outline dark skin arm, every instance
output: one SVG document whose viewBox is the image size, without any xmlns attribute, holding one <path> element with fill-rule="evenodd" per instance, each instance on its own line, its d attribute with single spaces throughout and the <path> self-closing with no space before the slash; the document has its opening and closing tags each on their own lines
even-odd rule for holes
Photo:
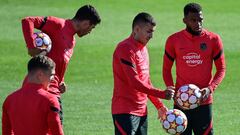
<svg viewBox="0 0 240 135">
<path fill-rule="evenodd" d="M 63 82 L 59 85 L 59 89 L 61 93 L 65 93 L 67 89 L 67 85 Z"/>
<path fill-rule="evenodd" d="M 28 54 L 32 57 L 33 57 L 41 53 L 44 55 L 46 54 L 46 50 L 45 49 L 35 48 L 31 48 L 29 49 L 28 50 Z"/>
</svg>

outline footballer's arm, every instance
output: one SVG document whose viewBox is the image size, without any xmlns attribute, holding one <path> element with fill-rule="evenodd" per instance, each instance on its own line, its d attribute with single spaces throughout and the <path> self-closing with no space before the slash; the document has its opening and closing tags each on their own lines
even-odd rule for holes
<svg viewBox="0 0 240 135">
<path fill-rule="evenodd" d="M 174 61 L 174 49 L 170 38 L 168 38 L 165 46 L 165 52 L 163 58 L 163 66 L 162 71 L 163 79 L 165 83 L 166 86 L 169 87 L 173 87 L 174 85 L 172 74 L 172 68 Z"/>
<path fill-rule="evenodd" d="M 147 83 L 142 82 L 139 77 L 138 73 L 137 73 L 135 64 L 134 60 L 130 51 L 122 51 L 118 58 L 120 60 L 121 66 L 124 72 L 127 77 L 129 84 L 135 89 L 139 91 L 156 97 L 166 99 L 165 92 L 160 90 L 161 89 L 154 88 L 150 85 Z"/>
<path fill-rule="evenodd" d="M 151 101 L 157 110 L 158 112 L 158 119 L 163 118 L 164 114 L 168 111 L 168 109 L 163 103 L 161 100 L 161 99 L 158 98 L 150 95 L 148 95 L 149 100 Z M 148 81 L 149 85 L 153 86 L 149 77 Z M 171 98 L 170 99 L 172 98 L 174 94 L 174 90 L 171 91 L 173 91 L 172 94 Z M 165 90 L 166 93 L 168 90 Z"/>
<path fill-rule="evenodd" d="M 48 119 L 47 119 L 49 127 L 50 130 L 52 135 L 64 135 L 64 134 L 61 121 L 60 116 L 60 104 L 57 98 L 56 97 L 52 97 L 50 100 L 51 104 L 50 102 L 50 106 L 49 110 L 50 108 L 48 115 Z"/>
<path fill-rule="evenodd" d="M 158 119 L 163 118 L 164 114 L 168 111 L 168 108 L 164 105 L 160 99 L 152 96 L 148 95 L 148 97 L 152 103 L 153 103 L 156 108 L 158 112 Z"/>
<path fill-rule="evenodd" d="M 46 49 L 38 48 L 28 48 L 28 54 L 32 57 L 33 57 L 41 53 L 45 52 L 46 54 Z"/>
<path fill-rule="evenodd" d="M 42 52 L 46 50 L 43 49 L 35 48 L 34 40 L 33 38 L 34 28 L 41 29 L 46 22 L 46 16 L 45 18 L 43 17 L 27 17 L 23 19 L 22 20 L 22 29 L 25 41 L 27 45 L 28 50 L 28 54 L 31 56 L 34 56 L 41 53 Z"/>
<path fill-rule="evenodd" d="M 9 117 L 7 113 L 6 106 L 6 100 L 3 104 L 2 111 L 2 135 L 13 135 L 13 131 L 11 125 Z"/>
<path fill-rule="evenodd" d="M 213 56 L 214 63 L 216 67 L 216 72 L 214 76 L 212 81 L 211 82 L 209 87 L 212 93 L 214 91 L 221 82 L 223 79 L 225 75 L 226 69 L 225 59 L 224 55 L 223 46 L 220 36 L 217 36 L 216 39 L 216 45 L 214 49 L 214 58 Z"/>
</svg>

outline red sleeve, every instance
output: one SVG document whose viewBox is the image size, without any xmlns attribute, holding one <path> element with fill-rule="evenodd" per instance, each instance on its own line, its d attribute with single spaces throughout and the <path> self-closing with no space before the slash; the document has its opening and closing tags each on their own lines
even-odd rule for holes
<svg viewBox="0 0 240 135">
<path fill-rule="evenodd" d="M 61 83 L 65 83 L 65 80 L 64 75 L 60 83 L 61 85 Z"/>
<path fill-rule="evenodd" d="M 161 100 L 158 98 L 148 95 L 148 97 L 153 104 L 156 108 L 157 110 L 164 106 Z"/>
<path fill-rule="evenodd" d="M 149 100 L 151 101 L 156 108 L 157 110 L 161 108 L 163 106 L 164 106 L 161 100 L 158 98 L 148 95 Z M 149 85 L 153 86 L 149 77 L 148 81 Z"/>
<path fill-rule="evenodd" d="M 118 58 L 121 64 L 120 64 L 122 69 L 127 77 L 129 84 L 135 89 L 139 91 L 147 94 L 150 95 L 161 98 L 165 98 L 165 94 L 164 92 L 159 90 L 159 89 L 153 87 L 147 83 L 142 82 L 139 78 L 139 76 L 136 70 L 135 64 L 134 53 L 127 49 L 121 49 L 123 50 L 119 50 L 119 54 Z"/>
<path fill-rule="evenodd" d="M 168 38 L 166 42 L 165 49 L 165 51 L 163 59 L 163 69 L 162 67 L 163 78 L 166 86 L 174 86 L 173 78 L 172 76 L 172 72 L 171 72 L 175 57 L 174 44 L 173 46 L 172 39 L 170 38 Z"/>
<path fill-rule="evenodd" d="M 2 111 L 2 135 L 13 135 L 13 131 L 11 125 L 10 120 L 8 116 L 7 111 L 6 100 L 3 104 Z"/>
<path fill-rule="evenodd" d="M 209 87 L 211 90 L 213 92 L 221 82 L 223 79 L 225 75 L 226 68 L 224 54 L 223 49 L 223 45 L 220 37 L 218 35 L 217 38 L 215 40 L 216 44 L 214 46 L 213 51 L 214 51 L 213 53 L 214 63 L 216 67 L 216 72 L 212 81 L 211 82 Z"/>
<path fill-rule="evenodd" d="M 41 28 L 45 22 L 44 17 L 27 17 L 23 19 L 22 20 L 22 29 L 24 37 L 26 43 L 28 48 L 34 48 L 35 46 L 33 39 L 34 28 L 41 29 Z"/>
<path fill-rule="evenodd" d="M 58 97 L 52 97 L 51 100 L 48 116 L 48 123 L 50 131 L 52 135 L 64 135 L 64 134 L 60 118 L 60 104 L 57 98 Z"/>
<path fill-rule="evenodd" d="M 50 89 L 51 93 L 52 93 L 56 95 L 60 95 L 61 93 L 59 90 L 59 79 L 56 74 L 55 76 L 54 74 L 54 79 L 51 80 L 49 87 L 51 90 Z"/>
</svg>

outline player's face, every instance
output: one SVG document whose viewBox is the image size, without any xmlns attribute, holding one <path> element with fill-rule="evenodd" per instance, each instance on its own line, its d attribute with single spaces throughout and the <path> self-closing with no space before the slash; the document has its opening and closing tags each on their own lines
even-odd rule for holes
<svg viewBox="0 0 240 135">
<path fill-rule="evenodd" d="M 137 25 L 134 31 L 135 35 L 135 39 L 140 42 L 144 45 L 146 45 L 148 42 L 153 36 L 154 30 L 155 32 L 156 27 L 149 23 L 145 23 L 147 24 L 143 24 Z"/>
<path fill-rule="evenodd" d="M 183 21 L 186 25 L 187 28 L 189 32 L 195 35 L 199 35 L 201 32 L 203 28 L 203 18 L 202 11 L 201 11 L 198 13 L 189 12 L 188 15 L 185 16 L 183 20 Z"/>
<path fill-rule="evenodd" d="M 77 32 L 76 32 L 79 37 L 85 36 L 85 35 L 89 34 L 92 30 L 93 28 L 94 30 L 95 26 L 94 24 L 91 24 L 89 20 L 85 20 L 81 22 L 78 22 L 80 23 L 76 26 L 79 26 L 77 28 Z"/>
</svg>

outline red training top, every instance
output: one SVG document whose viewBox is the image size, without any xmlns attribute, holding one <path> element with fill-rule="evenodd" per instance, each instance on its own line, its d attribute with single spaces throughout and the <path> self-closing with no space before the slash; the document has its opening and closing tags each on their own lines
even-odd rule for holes
<svg viewBox="0 0 240 135">
<path fill-rule="evenodd" d="M 52 48 L 50 52 L 46 55 L 49 57 L 56 63 L 56 70 L 55 68 L 56 73 L 55 80 L 51 82 L 51 87 L 53 87 L 54 88 L 50 90 L 54 93 L 59 94 L 61 93 L 58 89 L 60 83 L 64 81 L 64 75 L 68 64 L 71 57 L 73 53 L 73 49 L 75 46 L 75 41 L 74 34 L 76 33 L 73 27 L 71 20 L 67 20 L 60 18 L 59 18 L 51 16 L 47 17 L 27 17 L 22 20 L 22 28 L 24 36 L 27 46 L 27 48 L 34 48 L 36 47 L 33 39 L 34 28 L 38 29 L 45 33 L 51 38 L 52 42 Z"/>
<path fill-rule="evenodd" d="M 163 66 L 163 76 L 166 86 L 172 86 L 174 85 L 172 76 L 171 71 L 173 65 L 174 59 L 176 62 L 176 91 L 180 87 L 185 84 L 194 84 L 201 88 L 208 87 L 212 90 L 210 91 L 213 92 L 221 82 L 225 75 L 225 61 L 224 57 L 222 41 L 218 35 L 213 33 L 206 30 L 203 30 L 200 36 L 194 36 L 189 33 L 185 30 L 176 33 L 170 36 L 167 40 L 165 48 L 165 52 Z M 207 100 L 202 104 L 208 104 L 212 103 L 212 93 Z M 212 69 L 213 61 L 216 67 L 216 72 L 213 78 L 212 74 Z"/>
<path fill-rule="evenodd" d="M 42 85 L 30 83 L 26 83 L 22 88 L 14 92 L 8 96 L 3 104 L 2 111 L 2 134 L 5 135 L 60 135 L 64 135 L 61 123 L 59 114 L 60 110 L 60 105 L 56 96 L 50 93 L 43 89 Z"/>
<path fill-rule="evenodd" d="M 157 109 L 163 106 L 162 101 L 154 97 L 162 98 L 166 98 L 164 92 L 157 89 L 153 87 L 150 80 L 149 67 L 149 59 L 147 47 L 142 44 L 138 42 L 131 36 L 130 37 L 119 43 L 114 52 L 113 57 L 113 66 L 114 84 L 114 88 L 112 100 L 112 114 L 121 114 L 125 113 L 134 115 L 141 116 L 147 115 L 147 102 L 148 96 Z"/>
</svg>

